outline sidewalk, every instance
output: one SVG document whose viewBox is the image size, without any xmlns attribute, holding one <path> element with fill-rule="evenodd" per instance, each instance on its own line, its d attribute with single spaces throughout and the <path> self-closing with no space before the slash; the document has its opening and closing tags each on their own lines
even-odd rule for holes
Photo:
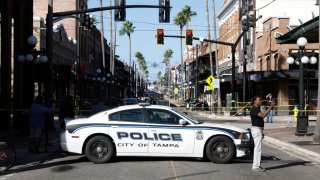
<svg viewBox="0 0 320 180">
<path fill-rule="evenodd" d="M 291 116 L 273 116 L 273 123 L 265 123 L 265 128 L 264 132 L 265 136 L 263 142 L 276 148 L 279 148 L 289 153 L 294 154 L 307 161 L 310 161 L 315 163 L 320 164 L 320 144 L 313 144 L 313 135 L 309 136 L 295 136 L 296 127 L 296 123 Z M 220 122 L 223 120 L 227 119 L 228 121 L 243 122 L 249 123 L 251 120 L 249 115 L 245 116 L 239 116 L 219 115 L 211 114 L 210 111 L 191 111 L 197 113 L 197 115 L 205 117 Z M 178 107 L 185 107 L 180 101 L 168 99 L 172 105 L 173 104 Z M 316 116 L 309 116 L 309 121 L 316 121 Z M 311 126 L 309 132 L 313 132 L 314 130 Z"/>
<path fill-rule="evenodd" d="M 53 130 L 48 133 L 48 143 L 46 149 L 45 148 L 45 136 L 43 133 L 41 142 L 40 149 L 39 149 L 41 153 L 29 153 L 28 150 L 29 136 L 27 135 L 21 135 L 18 130 L 13 130 L 4 133 L 0 133 L 0 141 L 2 142 L 6 142 L 13 146 L 16 152 L 16 160 L 15 164 L 8 172 L 9 174 L 9 171 L 17 171 L 21 170 L 25 168 L 30 168 L 30 167 L 43 162 L 47 161 L 49 156 L 51 155 L 59 152 L 59 148 L 57 139 L 56 135 Z"/>
</svg>

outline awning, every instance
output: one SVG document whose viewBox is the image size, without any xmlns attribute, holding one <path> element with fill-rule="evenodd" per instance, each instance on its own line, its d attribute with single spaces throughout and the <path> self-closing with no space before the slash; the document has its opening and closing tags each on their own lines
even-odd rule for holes
<svg viewBox="0 0 320 180">
<path fill-rule="evenodd" d="M 278 44 L 295 44 L 298 38 L 302 36 L 306 38 L 308 41 L 308 43 L 318 43 L 319 41 L 319 16 L 318 16 L 303 24 L 299 26 L 285 34 L 276 38 Z"/>
</svg>

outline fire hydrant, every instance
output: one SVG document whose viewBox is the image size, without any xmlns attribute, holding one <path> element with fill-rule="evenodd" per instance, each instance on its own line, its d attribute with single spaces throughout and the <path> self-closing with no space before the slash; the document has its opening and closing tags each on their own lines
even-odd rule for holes
<svg viewBox="0 0 320 180">
<path fill-rule="evenodd" d="M 297 106 L 294 106 L 293 111 L 293 115 L 296 120 L 298 115 L 299 110 Z"/>
</svg>

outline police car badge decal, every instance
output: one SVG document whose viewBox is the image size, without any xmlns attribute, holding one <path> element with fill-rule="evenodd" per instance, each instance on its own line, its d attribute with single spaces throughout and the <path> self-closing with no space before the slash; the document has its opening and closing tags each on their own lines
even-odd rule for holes
<svg viewBox="0 0 320 180">
<path fill-rule="evenodd" d="M 196 136 L 197 141 L 198 140 L 202 140 L 203 138 L 203 134 L 202 130 L 198 130 Z"/>
</svg>

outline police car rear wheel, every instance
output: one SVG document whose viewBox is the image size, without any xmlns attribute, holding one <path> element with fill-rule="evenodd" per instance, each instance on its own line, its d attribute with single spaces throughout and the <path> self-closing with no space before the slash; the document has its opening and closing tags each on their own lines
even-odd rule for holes
<svg viewBox="0 0 320 180">
<path fill-rule="evenodd" d="M 227 163 L 232 160 L 235 154 L 235 147 L 231 140 L 226 137 L 222 136 L 218 136 L 213 138 L 208 142 L 208 144 L 206 148 L 206 155 L 209 160 L 215 163 Z"/>
<path fill-rule="evenodd" d="M 112 157 L 114 154 L 114 148 L 113 144 L 110 139 L 104 136 L 94 136 L 88 141 L 85 148 L 85 152 L 88 159 L 92 162 L 97 164 L 104 163 L 108 162 Z"/>
</svg>

